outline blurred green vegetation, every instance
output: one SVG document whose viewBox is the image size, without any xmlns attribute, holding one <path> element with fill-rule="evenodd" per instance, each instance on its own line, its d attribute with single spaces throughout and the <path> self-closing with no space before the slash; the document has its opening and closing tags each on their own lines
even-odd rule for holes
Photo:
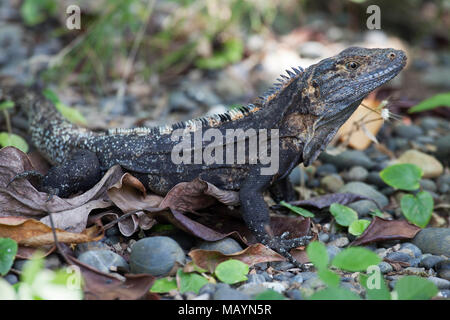
<svg viewBox="0 0 450 320">
<path fill-rule="evenodd" d="M 64 42 L 65 47 L 52 62 L 51 66 L 44 75 L 45 81 L 62 84 L 69 82 L 83 87 L 100 89 L 112 80 L 128 78 L 127 68 L 132 64 L 133 76 L 148 78 L 154 74 L 169 78 L 177 75 L 192 67 L 204 69 L 217 69 L 238 61 L 246 54 L 245 45 L 249 35 L 255 34 L 266 35 L 286 34 L 295 29 L 319 21 L 357 32 L 367 30 L 365 24 L 367 17 L 366 9 L 369 4 L 378 4 L 382 10 L 382 31 L 396 34 L 403 39 L 418 43 L 427 35 L 438 36 L 446 31 L 442 22 L 450 7 L 450 0 L 427 1 L 423 0 L 377 0 L 373 1 L 361 0 L 170 0 L 163 1 L 149 0 L 98 0 L 90 6 L 83 0 L 73 1 L 80 4 L 82 13 L 82 30 L 67 30 L 61 22 L 61 13 L 65 2 L 54 0 L 23 0 L 20 12 L 25 24 L 36 29 L 42 24 L 50 25 L 51 33 Z M 418 17 L 417 12 L 425 13 Z M 143 36 L 138 36 L 141 31 Z"/>
</svg>

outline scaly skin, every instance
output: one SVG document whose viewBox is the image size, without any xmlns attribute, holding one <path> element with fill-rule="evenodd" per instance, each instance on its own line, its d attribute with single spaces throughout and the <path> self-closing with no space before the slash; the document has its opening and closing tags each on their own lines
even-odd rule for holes
<svg viewBox="0 0 450 320">
<path fill-rule="evenodd" d="M 12 100 L 27 112 L 33 144 L 51 163 L 58 165 L 43 180 L 41 189 L 65 197 L 75 192 L 88 189 L 96 183 L 104 172 L 112 166 L 118 164 L 138 178 L 153 192 L 163 195 L 179 182 L 190 181 L 198 177 L 213 184 L 222 189 L 239 191 L 241 210 L 244 221 L 260 242 L 265 244 L 293 260 L 288 249 L 306 244 L 308 237 L 289 239 L 273 236 L 269 226 L 269 210 L 263 198 L 263 191 L 270 190 L 276 201 L 293 192 L 286 178 L 294 167 L 303 162 L 305 166 L 310 165 L 324 149 L 339 129 L 369 93 L 393 78 L 402 70 L 406 62 L 406 57 L 403 51 L 391 49 L 370 49 L 351 47 L 333 57 L 325 59 L 305 70 L 294 69 L 269 91 L 253 103 L 238 110 L 160 128 L 114 129 L 106 133 L 93 132 L 67 122 L 54 108 L 52 104 L 35 91 L 23 87 L 3 88 L 0 92 L 0 100 Z M 192 137 L 201 130 L 214 128 L 225 136 L 227 129 L 241 129 L 250 134 L 242 140 L 247 141 L 256 136 L 260 138 L 259 129 L 279 129 L 279 166 L 275 173 L 263 176 L 259 170 L 265 166 L 260 163 L 250 164 L 247 153 L 243 164 L 174 164 L 170 154 L 180 141 L 171 141 L 171 134 L 179 128 Z M 210 142 L 203 140 L 201 146 L 202 153 Z M 226 140 L 219 142 L 219 147 L 225 152 Z M 255 133 L 249 133 L 248 129 L 255 129 Z"/>
</svg>

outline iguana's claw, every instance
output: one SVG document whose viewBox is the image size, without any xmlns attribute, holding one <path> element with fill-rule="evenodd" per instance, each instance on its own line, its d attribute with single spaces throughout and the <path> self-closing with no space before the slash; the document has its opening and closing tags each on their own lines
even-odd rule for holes
<svg viewBox="0 0 450 320">
<path fill-rule="evenodd" d="M 285 257 L 293 264 L 300 269 L 304 269 L 303 265 L 296 260 L 290 253 L 289 250 L 301 246 L 306 245 L 313 236 L 305 236 L 297 238 L 291 239 L 285 239 L 289 233 L 285 231 L 280 237 L 266 238 L 261 241 L 261 243 L 269 247 L 279 253 Z"/>
<path fill-rule="evenodd" d="M 39 179 L 43 179 L 44 176 L 39 172 L 34 170 L 29 170 L 15 175 L 8 183 L 6 187 L 7 189 L 11 183 L 19 179 L 27 179 L 31 177 L 36 177 Z"/>
</svg>

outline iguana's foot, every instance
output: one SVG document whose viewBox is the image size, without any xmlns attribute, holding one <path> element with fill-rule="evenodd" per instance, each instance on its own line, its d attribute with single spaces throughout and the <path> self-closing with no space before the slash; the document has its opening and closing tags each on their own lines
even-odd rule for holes
<svg viewBox="0 0 450 320">
<path fill-rule="evenodd" d="M 40 184 L 41 182 L 44 177 L 40 172 L 33 170 L 28 170 L 30 171 L 25 171 L 21 173 L 15 175 L 9 182 L 6 187 L 7 188 L 8 188 L 10 184 L 17 180 L 22 179 L 37 178 L 39 181 Z"/>
<path fill-rule="evenodd" d="M 275 251 L 279 253 L 285 257 L 293 264 L 300 269 L 304 269 L 303 265 L 296 260 L 289 252 L 292 249 L 297 247 L 306 245 L 313 236 L 305 236 L 297 238 L 289 239 L 284 239 L 288 236 L 287 232 L 279 237 L 265 237 L 259 241 L 269 247 Z"/>
</svg>

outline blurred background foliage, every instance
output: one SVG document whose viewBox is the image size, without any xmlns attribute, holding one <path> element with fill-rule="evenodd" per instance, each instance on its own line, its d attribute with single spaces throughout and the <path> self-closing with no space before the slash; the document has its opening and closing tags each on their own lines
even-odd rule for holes
<svg viewBox="0 0 450 320">
<path fill-rule="evenodd" d="M 38 33 L 50 29 L 52 37 L 56 37 L 63 42 L 64 48 L 51 61 L 42 76 L 48 82 L 76 85 L 101 90 L 108 81 L 116 79 L 127 79 L 130 75 L 130 65 L 133 65 L 133 75 L 147 80 L 153 75 L 158 75 L 162 80 L 172 78 L 192 67 L 203 69 L 217 69 L 240 60 L 246 55 L 246 42 L 253 33 L 271 36 L 283 35 L 303 26 L 316 24 L 324 20 L 349 32 L 367 30 L 365 23 L 368 15 L 365 10 L 370 3 L 382 7 L 382 28 L 384 32 L 395 35 L 415 46 L 424 47 L 442 46 L 448 49 L 450 21 L 450 1 L 402 0 L 394 1 L 384 0 L 370 1 L 362 0 L 332 1 L 302 0 L 168 0 L 164 1 L 150 0 L 72 0 L 24 0 L 21 4 L 20 13 L 25 24 Z M 68 30 L 65 26 L 66 16 L 60 15 L 70 3 L 81 6 L 82 30 Z"/>
</svg>

